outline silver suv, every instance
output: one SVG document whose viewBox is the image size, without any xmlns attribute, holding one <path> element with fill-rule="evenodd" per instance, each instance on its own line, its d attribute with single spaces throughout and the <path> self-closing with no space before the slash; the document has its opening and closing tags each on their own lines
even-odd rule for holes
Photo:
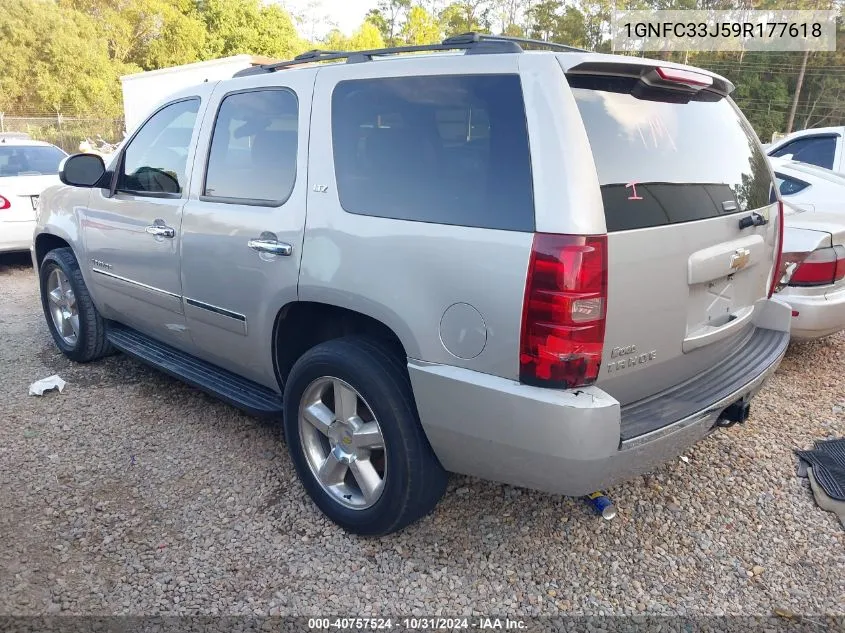
<svg viewBox="0 0 845 633">
<path fill-rule="evenodd" d="M 527 51 L 532 42 L 470 34 L 433 46 L 349 53 L 312 52 L 292 61 L 253 69 L 227 80 L 184 89 L 148 117 L 106 168 L 98 155 L 76 155 L 64 161 L 60 185 L 44 193 L 33 248 L 47 323 L 58 347 L 70 358 L 85 363 L 118 349 L 254 414 L 282 418 L 288 449 L 305 489 L 323 512 L 350 532 L 375 535 L 395 531 L 431 511 L 445 491 L 448 470 L 566 495 L 585 494 L 653 468 L 721 425 L 746 420 L 750 398 L 779 364 L 789 342 L 790 309 L 769 299 L 778 265 L 783 215 L 759 141 L 728 96 L 733 86 L 721 76 L 675 64 L 568 49 Z M 396 55 L 410 50 L 444 51 L 427 55 Z"/>
</svg>

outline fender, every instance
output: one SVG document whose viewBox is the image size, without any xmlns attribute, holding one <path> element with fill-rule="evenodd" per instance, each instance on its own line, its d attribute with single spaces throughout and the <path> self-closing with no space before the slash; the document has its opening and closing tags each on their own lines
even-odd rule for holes
<svg viewBox="0 0 845 633">
<path fill-rule="evenodd" d="M 31 249 L 34 267 L 38 270 L 41 261 L 49 249 L 38 245 L 50 241 L 46 236 L 51 236 L 61 239 L 69 245 L 78 261 L 83 278 L 96 307 L 102 312 L 102 307 L 96 295 L 96 290 L 84 243 L 83 225 L 85 221 L 85 213 L 91 190 L 63 185 L 54 185 L 42 193 Z"/>
</svg>

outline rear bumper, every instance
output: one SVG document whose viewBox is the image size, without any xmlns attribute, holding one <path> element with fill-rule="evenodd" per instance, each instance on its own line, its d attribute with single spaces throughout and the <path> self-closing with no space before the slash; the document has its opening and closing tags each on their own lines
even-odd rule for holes
<svg viewBox="0 0 845 633">
<path fill-rule="evenodd" d="M 820 288 L 817 294 L 790 294 L 788 289 L 780 293 L 775 297 L 791 307 L 798 315 L 792 317 L 792 325 L 791 334 L 794 339 L 809 340 L 824 337 L 838 332 L 845 329 L 845 287 L 831 291 Z"/>
<path fill-rule="evenodd" d="M 34 229 L 36 224 L 35 220 L 27 220 L 23 221 L 0 221 L 0 252 L 7 252 L 26 251 L 30 250 L 33 238 Z"/>
<path fill-rule="evenodd" d="M 658 404 L 650 410 L 654 416 L 676 408 L 662 406 L 672 401 L 695 380 L 624 408 L 613 398 L 595 386 L 576 390 L 555 390 L 526 386 L 514 381 L 453 367 L 410 360 L 409 369 L 422 425 L 437 456 L 447 470 L 565 495 L 582 495 L 631 478 L 675 457 L 711 431 L 723 410 L 737 400 L 753 396 L 776 369 L 788 347 L 790 318 L 788 307 L 773 301 L 759 301 L 755 309 L 755 327 L 772 342 L 738 380 L 727 375 L 720 389 L 709 383 L 705 391 L 712 399 L 680 418 L 663 418 L 657 428 L 640 435 L 623 439 L 624 417 L 631 412 L 631 407 Z"/>
</svg>

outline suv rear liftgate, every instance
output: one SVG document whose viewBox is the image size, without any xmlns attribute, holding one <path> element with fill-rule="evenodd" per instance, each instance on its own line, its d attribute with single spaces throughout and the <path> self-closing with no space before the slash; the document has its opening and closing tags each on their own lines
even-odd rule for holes
<svg viewBox="0 0 845 633">
<path fill-rule="evenodd" d="M 748 403 L 724 401 L 775 363 L 789 342 L 783 333 L 754 326 L 755 303 L 770 294 L 780 248 L 782 212 L 773 196 L 772 175 L 752 130 L 725 92 L 730 89 L 707 75 L 677 69 L 588 62 L 569 69 L 567 76 L 588 134 L 601 189 L 608 232 L 608 297 L 604 361 L 596 384 L 622 404 L 621 441 L 629 442 L 716 406 L 725 407 L 724 418 L 742 422 L 748 414 Z"/>
</svg>

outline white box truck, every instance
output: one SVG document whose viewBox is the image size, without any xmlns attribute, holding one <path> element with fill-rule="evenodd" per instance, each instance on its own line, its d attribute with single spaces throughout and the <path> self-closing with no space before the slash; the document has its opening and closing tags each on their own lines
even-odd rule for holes
<svg viewBox="0 0 845 633">
<path fill-rule="evenodd" d="M 252 66 L 271 63 L 273 59 L 243 54 L 218 59 L 165 68 L 128 75 L 121 77 L 124 107 L 125 129 L 128 135 L 161 103 L 172 93 L 184 87 L 205 82 L 230 78 L 237 72 Z"/>
</svg>

